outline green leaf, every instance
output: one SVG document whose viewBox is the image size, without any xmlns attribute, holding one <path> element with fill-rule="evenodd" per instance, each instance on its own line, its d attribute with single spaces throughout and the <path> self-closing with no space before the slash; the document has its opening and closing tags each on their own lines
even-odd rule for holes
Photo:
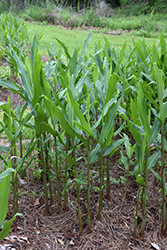
<svg viewBox="0 0 167 250">
<path fill-rule="evenodd" d="M 120 146 L 125 140 L 126 139 L 118 139 L 118 140 L 111 144 L 111 145 L 104 149 L 103 153 L 103 157 L 107 156 Z"/>
<path fill-rule="evenodd" d="M 39 52 L 37 52 L 35 56 L 35 65 L 32 70 L 33 80 L 33 93 L 34 95 L 32 99 L 32 106 L 34 107 L 39 101 L 40 96 L 44 93 L 43 92 L 42 85 L 43 87 L 42 80 L 42 72 L 43 68 L 42 68 L 43 66 Z"/>
<path fill-rule="evenodd" d="M 73 97 L 72 93 L 70 89 L 68 89 L 68 92 L 70 99 L 72 105 L 75 113 L 79 119 L 81 123 L 85 128 L 86 130 L 84 131 L 88 131 L 91 132 L 91 130 L 89 124 L 87 123 L 83 114 L 80 110 L 78 102 L 76 101 L 75 100 Z"/>
<path fill-rule="evenodd" d="M 167 116 L 167 102 L 163 103 L 163 122 L 166 118 Z"/>
<path fill-rule="evenodd" d="M 92 38 L 92 32 L 91 30 L 84 42 L 84 45 L 82 51 L 81 57 L 83 57 L 87 48 L 89 43 Z"/>
<path fill-rule="evenodd" d="M 74 178 L 75 181 L 80 185 L 87 185 L 87 183 L 83 180 L 77 179 L 79 178 Z"/>
<path fill-rule="evenodd" d="M 24 161 L 22 161 L 20 165 L 16 168 L 17 174 L 21 169 L 21 174 L 19 176 L 20 179 L 25 173 L 28 167 L 32 165 L 31 164 L 34 159 L 36 155 L 34 154 L 31 158 L 31 160 L 30 158 L 27 164 L 26 162 L 26 166 L 23 168 Z"/>
<path fill-rule="evenodd" d="M 108 146 L 112 144 L 110 143 L 113 143 L 114 129 L 114 123 L 111 127 L 110 131 L 109 132 L 105 141 L 105 143 L 103 147 L 104 148 L 108 147 Z"/>
<path fill-rule="evenodd" d="M 75 48 L 72 58 L 70 62 L 70 70 L 69 68 L 70 72 L 71 76 L 73 73 L 75 76 L 76 70 L 77 57 L 78 53 L 76 48 Z"/>
<path fill-rule="evenodd" d="M 128 170 L 129 167 L 128 158 L 124 156 L 123 152 L 121 151 L 120 150 L 121 156 L 121 161 L 123 164 L 125 169 Z"/>
<path fill-rule="evenodd" d="M 3 79 L 0 79 L 0 86 L 5 87 L 11 90 L 15 93 L 20 92 L 21 88 L 18 84 L 13 82 L 13 83 Z"/>
<path fill-rule="evenodd" d="M 123 129 L 125 128 L 126 122 L 125 122 L 123 123 L 122 123 L 120 127 L 119 126 L 118 131 L 117 129 L 114 133 L 114 137 L 116 137 L 122 130 Z"/>
<path fill-rule="evenodd" d="M 66 151 L 64 151 L 60 149 L 59 148 L 59 152 L 61 152 L 65 157 L 69 164 L 75 166 L 77 165 L 77 161 L 74 160 L 69 156 L 64 152 Z"/>
<path fill-rule="evenodd" d="M 38 35 L 34 34 L 33 41 L 31 49 L 31 61 L 34 68 L 35 66 L 35 62 L 36 62 L 35 58 L 38 50 L 38 46 L 36 45 L 38 45 L 37 36 Z"/>
<path fill-rule="evenodd" d="M 52 118 L 52 121 L 54 124 L 55 118 L 58 118 L 60 122 L 63 129 L 73 138 L 75 137 L 75 132 L 64 117 L 63 114 L 57 106 L 50 100 L 45 96 L 44 95 L 45 100 L 45 104 L 47 111 Z"/>
<path fill-rule="evenodd" d="M 41 126 L 41 122 L 46 122 L 47 124 L 48 118 L 46 114 L 43 109 L 39 106 L 39 105 L 38 103 L 37 110 L 37 117 L 35 119 L 35 127 L 37 134 L 40 134 L 42 131 Z"/>
<path fill-rule="evenodd" d="M 145 187 L 147 187 L 147 186 L 144 180 L 143 181 L 143 177 L 139 174 L 138 173 L 136 180 L 136 182 Z"/>
<path fill-rule="evenodd" d="M 161 152 L 159 149 L 158 151 L 149 157 L 148 162 L 148 170 L 151 170 L 156 164 L 158 160 L 161 156 Z"/>
<path fill-rule="evenodd" d="M 139 126 L 141 126 L 141 124 L 140 120 L 138 116 L 137 107 L 135 106 L 137 106 L 133 99 L 131 97 L 130 100 L 130 109 L 132 113 L 132 119 L 133 123 Z"/>
<path fill-rule="evenodd" d="M 11 169 L 9 170 L 5 170 L 9 172 L 5 172 L 1 174 L 1 178 L 3 178 L 0 184 L 0 212 L 1 210 L 0 215 L 0 225 L 1 225 L 5 218 L 8 210 L 8 202 L 10 190 L 10 175 L 12 171 Z"/>
<path fill-rule="evenodd" d="M 104 126 L 102 127 L 101 134 L 101 142 L 103 142 L 104 141 L 112 126 L 114 122 L 115 117 L 117 113 L 118 108 L 121 102 L 122 98 L 120 98 L 112 109 L 109 111 L 105 120 Z"/>
<path fill-rule="evenodd" d="M 41 129 L 42 131 L 46 131 L 55 137 L 58 136 L 58 132 L 57 131 L 52 129 L 52 127 L 48 124 L 44 122 L 40 123 L 41 125 Z"/>
<path fill-rule="evenodd" d="M 133 125 L 130 121 L 126 116 L 124 116 L 128 123 L 129 129 L 133 136 L 135 140 L 139 142 L 141 145 L 142 140 L 141 139 L 141 135 L 139 131 L 135 129 Z"/>
<path fill-rule="evenodd" d="M 33 95 L 32 87 L 29 75 L 25 67 L 22 62 L 14 50 L 13 52 L 13 56 L 17 64 L 17 66 L 21 79 L 22 85 L 26 94 L 26 97 L 30 99 L 31 101 L 33 97 Z"/>
<path fill-rule="evenodd" d="M 127 47 L 127 42 L 125 41 L 122 48 L 120 52 L 119 63 L 120 64 L 121 64 L 124 58 Z"/>
<path fill-rule="evenodd" d="M 90 98 L 88 94 L 87 99 L 87 120 L 89 125 L 90 121 L 90 113 L 89 115 L 90 109 Z"/>
<path fill-rule="evenodd" d="M 6 238 L 10 231 L 12 224 L 16 217 L 17 216 L 23 216 L 19 213 L 18 213 L 14 215 L 13 218 L 5 222 L 3 229 L 0 231 L 0 241 L 5 238 Z"/>
<path fill-rule="evenodd" d="M 160 40 L 161 52 L 163 55 L 166 51 L 166 42 L 165 41 L 163 32 L 161 30 Z"/>
<path fill-rule="evenodd" d="M 16 171 L 12 168 L 7 168 L 5 171 L 0 174 L 0 179 L 2 179 L 9 175 L 13 172 L 14 172 Z"/>
<path fill-rule="evenodd" d="M 164 82 L 161 75 L 157 65 L 158 64 L 154 63 L 154 71 L 157 83 L 158 91 L 158 98 L 160 106 L 161 121 L 163 117 L 163 106 L 162 108 L 163 104 L 163 94 L 165 86 L 164 87 Z"/>
<path fill-rule="evenodd" d="M 150 127 L 150 123 L 149 118 L 151 117 L 147 114 L 145 104 L 144 96 L 141 83 L 138 83 L 138 88 L 137 105 L 138 109 L 141 120 L 142 120 L 143 126 L 146 132 L 147 136 L 148 143 L 150 146 L 152 136 L 152 132 Z"/>
<path fill-rule="evenodd" d="M 10 141 L 11 143 L 13 140 L 13 136 L 11 132 L 7 129 L 1 121 L 0 122 L 0 123 L 3 128 L 5 132 L 8 137 L 8 138 Z"/>
<path fill-rule="evenodd" d="M 0 146 L 0 151 L 5 152 L 9 152 L 10 150 L 11 149 L 5 146 Z"/>
<path fill-rule="evenodd" d="M 94 84 L 95 83 L 96 83 L 99 77 L 99 73 L 98 68 L 97 66 L 94 66 L 92 74 Z"/>
<path fill-rule="evenodd" d="M 126 150 L 127 155 L 129 159 L 131 159 L 132 155 L 134 151 L 134 149 L 131 145 L 129 141 L 129 137 L 125 134 L 124 133 L 125 142 L 124 142 Z"/>
<path fill-rule="evenodd" d="M 96 144 L 96 146 L 90 153 L 90 164 L 94 163 L 98 158 L 101 152 L 101 146 L 98 142 L 98 144 Z"/>
<path fill-rule="evenodd" d="M 85 127 L 76 121 L 75 122 L 74 120 L 75 124 L 77 124 L 78 128 L 83 131 L 89 136 L 92 136 L 97 142 L 101 144 L 101 142 L 92 134 L 93 133 L 87 130 L 86 129 Z M 83 139 L 83 138 L 81 140 L 83 141 L 86 146 L 87 144 L 86 140 Z M 86 141 L 86 145 L 85 143 Z"/>
<path fill-rule="evenodd" d="M 24 155 L 15 165 L 16 167 L 18 165 L 25 160 L 28 155 L 33 151 L 36 145 L 37 141 L 36 139 L 34 142 L 35 137 L 32 137 L 32 138 L 29 144 L 27 149 L 26 150 L 25 154 Z"/>
<path fill-rule="evenodd" d="M 155 118 L 154 123 L 151 129 L 152 131 L 152 137 L 151 141 L 153 144 L 155 140 L 156 140 L 161 129 L 161 125 L 158 120 L 158 119 Z"/>
<path fill-rule="evenodd" d="M 57 38 L 55 38 L 57 41 L 63 48 L 68 59 L 71 60 L 71 57 L 68 51 L 68 49 L 64 43 L 60 40 Z"/>
<path fill-rule="evenodd" d="M 105 115 L 107 114 L 109 109 L 113 104 L 117 103 L 117 99 L 118 95 L 117 94 L 107 102 L 104 107 L 103 112 L 103 116 L 107 116 Z"/>
<path fill-rule="evenodd" d="M 108 81 L 108 87 L 107 94 L 106 98 L 105 103 L 109 102 L 109 100 L 111 100 L 116 93 L 117 91 L 117 84 L 118 78 L 117 80 L 117 75 L 114 73 L 115 74 L 111 75 Z"/>
<path fill-rule="evenodd" d="M 142 139 L 141 143 L 136 142 L 136 151 L 137 163 L 137 167 L 135 167 L 134 172 L 135 175 L 142 174 L 142 172 L 145 167 L 145 162 L 144 164 L 145 157 L 146 141 L 146 133 L 145 133 L 143 138 Z"/>
<path fill-rule="evenodd" d="M 162 183 L 161 177 L 158 173 L 153 170 L 153 168 L 151 168 L 151 171 L 161 184 L 161 181 Z"/>
<path fill-rule="evenodd" d="M 159 109 L 159 105 L 155 102 L 153 98 L 153 94 L 148 91 L 144 88 L 143 87 L 143 91 L 145 96 L 149 101 L 149 102 L 153 104 L 155 108 L 156 107 L 158 111 Z"/>
</svg>

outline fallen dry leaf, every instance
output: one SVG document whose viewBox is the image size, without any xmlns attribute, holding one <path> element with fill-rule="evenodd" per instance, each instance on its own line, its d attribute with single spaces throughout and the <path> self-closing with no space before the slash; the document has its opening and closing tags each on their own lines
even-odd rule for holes
<svg viewBox="0 0 167 250">
<path fill-rule="evenodd" d="M 39 198 L 36 198 L 33 204 L 35 206 L 40 205 Z"/>
<path fill-rule="evenodd" d="M 24 241 L 25 241 L 29 244 L 31 243 L 29 242 L 27 237 L 23 236 L 18 236 L 18 238 L 19 238 Z"/>
<path fill-rule="evenodd" d="M 62 240 L 58 239 L 56 240 L 62 245 L 64 245 L 64 242 Z"/>
<path fill-rule="evenodd" d="M 124 221 L 125 226 L 128 228 L 128 226 L 126 222 Z"/>
<path fill-rule="evenodd" d="M 151 243 L 151 245 L 154 249 L 159 250 L 160 250 L 159 246 L 157 244 L 153 243 Z"/>
<path fill-rule="evenodd" d="M 40 234 L 40 230 L 35 230 L 36 234 L 39 235 Z"/>
</svg>

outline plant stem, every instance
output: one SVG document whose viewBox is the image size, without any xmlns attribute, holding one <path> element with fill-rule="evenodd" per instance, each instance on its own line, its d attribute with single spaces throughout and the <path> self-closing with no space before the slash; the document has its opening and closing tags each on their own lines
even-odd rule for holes
<svg viewBox="0 0 167 250">
<path fill-rule="evenodd" d="M 111 200 L 110 193 L 110 167 L 109 162 L 109 158 L 107 155 L 107 166 L 106 170 L 107 178 L 107 189 L 106 187 L 107 191 L 107 200 L 110 201 Z"/>
<path fill-rule="evenodd" d="M 82 216 L 80 204 L 80 186 L 77 181 L 76 179 L 76 188 L 77 196 L 78 212 L 79 228 L 79 235 L 81 235 L 83 231 L 82 218 Z M 75 160 L 75 149 L 74 140 L 73 142 L 73 150 L 74 162 Z M 76 164 L 75 169 L 75 178 L 78 179 L 77 166 Z"/>
<path fill-rule="evenodd" d="M 15 174 L 15 171 L 12 175 L 12 179 L 13 191 L 13 215 L 15 215 L 18 211 L 18 180 L 17 171 Z M 12 168 L 16 169 L 15 168 L 16 160 L 15 156 L 16 158 L 16 145 L 14 144 L 11 146 L 13 147 L 12 152 L 11 154 L 13 158 L 12 161 Z"/>
<path fill-rule="evenodd" d="M 65 191 L 64 192 L 64 204 L 63 208 L 64 206 L 63 210 L 66 211 L 67 211 L 67 180 L 68 166 L 68 162 L 66 158 L 65 167 L 65 172 L 64 187 Z M 67 133 L 66 146 L 67 146 L 66 150 L 66 154 L 68 155 L 68 151 L 70 146 L 70 137 Z"/>
<path fill-rule="evenodd" d="M 24 157 L 23 156 L 22 147 L 22 131 L 20 131 L 20 158 Z M 21 124 L 20 125 L 21 127 Z"/>
<path fill-rule="evenodd" d="M 90 209 L 90 138 L 88 138 L 88 142 L 87 157 L 88 157 L 87 160 L 88 161 L 87 164 L 87 180 L 88 184 L 87 193 L 87 220 L 89 233 L 91 230 L 91 224 Z"/>
<path fill-rule="evenodd" d="M 125 189 L 124 196 L 124 200 L 125 200 L 127 192 L 127 188 L 129 176 L 130 164 L 130 160 L 128 157 L 128 167 L 126 179 Z"/>
<path fill-rule="evenodd" d="M 147 190 L 148 176 L 148 156 L 149 158 L 148 154 L 146 157 L 145 172 L 145 180 L 146 186 L 142 188 L 144 188 L 143 197 L 143 216 L 142 220 L 141 233 L 141 238 L 144 239 L 144 233 L 145 225 L 146 209 L 147 194 Z"/>
<path fill-rule="evenodd" d="M 42 148 L 41 147 L 41 136 L 38 134 L 36 134 L 37 144 L 38 149 Z M 42 165 L 41 153 L 39 150 L 38 155 L 38 166 L 40 170 L 42 168 L 41 164 Z"/>
<path fill-rule="evenodd" d="M 58 157 L 57 146 L 56 137 L 54 137 L 55 143 L 55 151 L 56 165 L 56 169 L 57 185 L 57 192 L 58 208 L 57 213 L 60 214 L 61 214 L 61 198 L 60 194 L 61 190 L 60 179 L 60 173 L 58 163 Z"/>
<path fill-rule="evenodd" d="M 166 234 L 167 227 L 166 220 L 166 207 L 165 190 L 165 157 L 164 140 L 164 121 L 161 126 L 161 170 L 162 186 L 162 221 L 161 232 L 164 237 Z"/>
<path fill-rule="evenodd" d="M 143 209 L 144 200 L 144 196 L 145 190 L 144 186 L 142 186 L 141 200 L 141 209 Z M 145 181 L 146 177 L 146 169 L 144 169 L 144 174 L 143 178 Z"/>
<path fill-rule="evenodd" d="M 157 179 L 155 175 L 154 176 L 154 183 L 153 183 L 156 187 L 157 185 Z M 158 170 L 158 161 L 155 166 L 154 171 L 157 172 Z"/>
<path fill-rule="evenodd" d="M 104 179 L 104 175 L 103 160 L 103 146 L 101 150 L 100 161 L 100 189 L 99 202 L 99 206 L 98 215 L 97 217 L 100 221 L 101 217 L 101 213 L 103 206 L 103 193 Z"/>
<path fill-rule="evenodd" d="M 40 146 L 41 150 L 40 154 L 42 169 L 42 174 L 44 189 L 45 205 L 45 216 L 48 216 L 49 215 L 49 211 L 48 196 L 47 186 L 46 175 L 46 170 L 44 160 L 44 155 L 43 150 L 42 139 L 40 135 Z"/>
<path fill-rule="evenodd" d="M 51 164 L 49 164 L 49 157 L 50 141 L 50 137 L 47 144 L 46 142 L 45 152 L 46 158 L 45 160 L 46 162 L 47 173 L 49 185 L 50 202 L 50 204 L 53 204 L 53 193 L 52 189 L 51 176 Z M 46 139 L 46 134 L 45 137 Z"/>
<path fill-rule="evenodd" d="M 140 194 L 141 185 L 140 184 L 138 190 L 137 194 L 137 198 L 136 211 L 134 225 L 134 239 L 135 241 L 137 229 L 138 217 L 139 208 Z"/>
</svg>

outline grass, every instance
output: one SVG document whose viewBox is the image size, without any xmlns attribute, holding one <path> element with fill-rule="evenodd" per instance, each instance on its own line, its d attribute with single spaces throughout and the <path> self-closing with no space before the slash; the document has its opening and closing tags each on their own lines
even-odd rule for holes
<svg viewBox="0 0 167 250">
<path fill-rule="evenodd" d="M 39 33 L 43 31 L 43 36 L 40 42 L 39 49 L 40 47 L 40 53 L 44 55 L 48 55 L 47 50 L 47 48 L 51 49 L 51 42 L 55 45 L 57 49 L 62 49 L 61 47 L 56 40 L 55 37 L 59 39 L 65 43 L 65 45 L 69 47 L 69 52 L 72 54 L 76 45 L 77 47 L 83 46 L 84 41 L 90 31 L 91 30 L 84 30 L 80 28 L 70 30 L 65 28 L 61 26 L 47 25 L 43 25 L 40 23 L 31 22 L 31 23 L 27 22 L 27 28 L 29 29 L 33 32 L 37 32 Z M 128 34 L 128 33 L 121 35 L 114 35 L 104 34 L 106 30 L 97 30 L 97 29 L 93 31 L 93 36 L 88 48 L 88 53 L 94 53 L 94 44 L 99 40 L 102 46 L 104 43 L 104 35 L 109 41 L 111 46 L 112 46 L 117 50 L 119 50 L 122 46 L 125 41 L 127 41 L 128 46 L 132 46 L 133 38 L 137 41 L 144 39 L 141 37 L 133 37 L 129 35 Z M 145 38 L 146 44 L 158 43 L 159 39 L 159 38 Z"/>
</svg>

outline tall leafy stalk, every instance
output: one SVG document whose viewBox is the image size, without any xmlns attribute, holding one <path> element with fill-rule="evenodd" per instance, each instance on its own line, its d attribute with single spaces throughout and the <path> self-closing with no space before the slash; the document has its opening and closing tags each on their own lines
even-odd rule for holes
<svg viewBox="0 0 167 250">
<path fill-rule="evenodd" d="M 162 190 L 162 217 L 161 234 L 165 236 L 167 232 L 167 226 L 166 219 L 167 217 L 166 212 L 167 214 L 166 208 L 165 181 L 165 168 L 166 170 L 165 161 L 165 137 L 164 125 L 167 114 L 167 106 L 165 101 L 164 100 L 164 99 L 166 95 L 164 97 L 165 85 L 162 76 L 162 72 L 158 69 L 157 65 L 155 62 L 154 67 L 155 77 L 157 82 L 158 92 L 159 111 L 159 115 L 157 116 L 160 122 L 161 126 L 161 176 L 162 186 L 161 184 Z"/>
<path fill-rule="evenodd" d="M 161 229 L 162 235 L 164 235 L 165 237 L 167 230 L 167 223 L 166 218 L 167 220 L 166 209 L 166 198 L 165 181 L 166 183 L 165 178 L 165 172 L 166 168 L 165 163 L 165 158 L 164 141 L 164 121 L 161 126 L 161 171 L 162 187 L 162 224 Z"/>
</svg>

